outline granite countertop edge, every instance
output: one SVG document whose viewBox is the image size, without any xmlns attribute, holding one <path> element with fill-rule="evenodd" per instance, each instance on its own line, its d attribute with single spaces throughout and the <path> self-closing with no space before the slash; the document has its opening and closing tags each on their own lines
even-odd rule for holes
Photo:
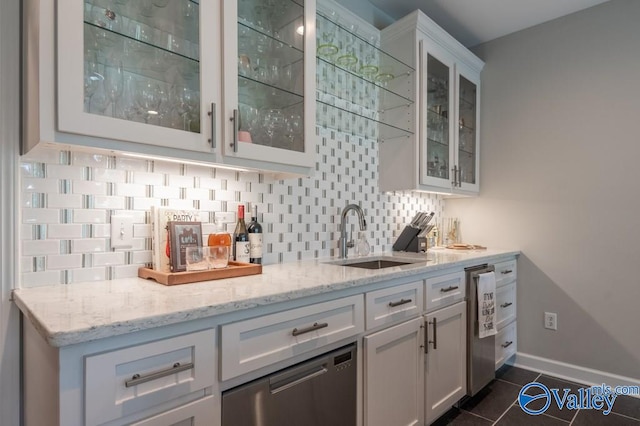
<svg viewBox="0 0 640 426">
<path fill-rule="evenodd" d="M 174 286 L 166 286 L 139 278 L 132 278 L 86 283 L 17 289 L 13 293 L 14 302 L 42 337 L 53 347 L 62 347 L 135 332 L 299 299 L 376 283 L 458 267 L 465 267 L 480 263 L 492 262 L 520 255 L 518 250 L 477 250 L 466 252 L 444 250 L 427 254 L 405 253 L 385 253 L 346 261 L 376 260 L 382 257 L 397 260 L 409 259 L 414 264 L 377 270 L 370 270 L 340 266 L 344 261 L 333 259 L 320 259 L 265 266 L 261 275 L 243 277 Z"/>
</svg>

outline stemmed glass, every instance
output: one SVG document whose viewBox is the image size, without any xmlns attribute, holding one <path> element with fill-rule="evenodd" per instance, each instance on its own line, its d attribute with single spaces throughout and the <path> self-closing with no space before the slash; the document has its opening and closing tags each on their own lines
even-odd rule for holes
<svg viewBox="0 0 640 426">
<path fill-rule="evenodd" d="M 284 124 L 284 115 L 280 109 L 275 109 L 271 108 L 263 111 L 262 125 L 270 141 L 270 146 L 274 146 L 274 136 L 283 128 Z"/>
<path fill-rule="evenodd" d="M 116 105 L 123 93 L 124 81 L 124 74 L 122 62 L 120 60 L 115 66 L 108 64 L 105 65 L 104 76 L 104 87 L 106 95 L 110 102 L 112 108 L 111 112 L 113 117 L 116 117 Z"/>
<path fill-rule="evenodd" d="M 151 117 L 156 117 L 159 113 L 159 109 L 161 101 L 161 92 L 158 84 L 148 80 L 136 82 L 136 103 L 146 123 L 148 123 Z"/>
<path fill-rule="evenodd" d="M 102 82 L 104 78 L 103 74 L 100 71 L 100 66 L 97 57 L 97 52 L 90 49 L 87 49 L 85 53 L 84 76 L 85 111 L 90 112 L 90 107 L 92 99 Z"/>
<path fill-rule="evenodd" d="M 302 124 L 302 120 L 299 114 L 295 113 L 291 113 L 287 118 L 286 123 L 286 135 L 289 140 L 289 144 L 291 149 L 295 149 L 295 142 L 297 138 L 299 138 L 302 132 L 303 125 Z"/>
</svg>

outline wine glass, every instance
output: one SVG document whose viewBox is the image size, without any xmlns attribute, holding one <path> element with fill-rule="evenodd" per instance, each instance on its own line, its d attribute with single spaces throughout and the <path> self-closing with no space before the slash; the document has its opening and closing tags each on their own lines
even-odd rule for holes
<svg viewBox="0 0 640 426">
<path fill-rule="evenodd" d="M 86 49 L 85 53 L 84 72 L 84 83 L 85 111 L 90 112 L 90 106 L 92 98 L 102 83 L 104 77 L 100 69 L 100 65 L 97 58 L 97 52 L 91 49 Z"/>
<path fill-rule="evenodd" d="M 285 123 L 284 115 L 280 109 L 270 108 L 263 111 L 262 125 L 270 141 L 270 146 L 274 146 L 274 137 L 277 133 L 281 131 Z"/>
<path fill-rule="evenodd" d="M 291 149 L 295 150 L 295 144 L 296 140 L 300 138 L 303 128 L 302 119 L 300 115 L 296 113 L 292 113 L 287 117 L 286 122 L 286 136 L 289 140 L 289 145 Z"/>
<path fill-rule="evenodd" d="M 103 82 L 106 94 L 112 106 L 112 117 L 116 117 L 116 105 L 123 93 L 124 81 L 124 72 L 122 62 L 118 61 L 115 65 L 106 64 L 104 71 L 104 78 Z"/>
<path fill-rule="evenodd" d="M 138 81 L 136 85 L 136 103 L 145 120 L 145 123 L 148 123 L 151 117 L 156 117 L 159 113 L 159 109 L 161 101 L 161 93 L 159 85 L 149 80 L 144 81 Z"/>
</svg>

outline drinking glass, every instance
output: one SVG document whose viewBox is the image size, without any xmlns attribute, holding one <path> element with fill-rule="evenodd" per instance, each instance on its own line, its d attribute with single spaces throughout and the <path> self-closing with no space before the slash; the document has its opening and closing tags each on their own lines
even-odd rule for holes
<svg viewBox="0 0 640 426">
<path fill-rule="evenodd" d="M 335 38 L 337 27 L 337 11 L 331 10 L 326 18 L 318 20 L 319 24 L 317 42 L 318 45 L 317 50 L 317 54 L 325 58 L 330 58 L 338 52 L 338 46 L 336 45 Z"/>
<path fill-rule="evenodd" d="M 263 115 L 262 125 L 268 137 L 270 142 L 270 146 L 274 146 L 274 140 L 276 135 L 281 132 L 285 123 L 284 115 L 280 109 L 269 108 L 263 111 L 262 117 Z"/>
<path fill-rule="evenodd" d="M 106 64 L 104 71 L 104 78 L 103 82 L 106 94 L 111 104 L 111 113 L 112 117 L 117 117 L 117 110 L 116 112 L 117 103 L 122 95 L 124 84 L 124 72 L 121 60 L 114 64 Z"/>
<path fill-rule="evenodd" d="M 90 105 L 93 96 L 101 85 L 104 78 L 101 68 L 97 58 L 97 52 L 91 49 L 86 49 L 85 53 L 84 74 L 84 94 L 85 100 L 84 105 L 85 111 L 90 112 Z"/>
<path fill-rule="evenodd" d="M 289 144 L 292 149 L 296 146 L 295 143 L 297 140 L 301 138 L 303 126 L 302 119 L 300 115 L 296 113 L 292 113 L 287 117 L 286 122 L 286 136 L 289 140 Z"/>
<path fill-rule="evenodd" d="M 143 81 L 138 81 L 136 85 L 136 103 L 142 116 L 144 117 L 145 123 L 149 123 L 149 121 L 152 117 L 156 117 L 159 113 L 159 109 L 161 101 L 161 92 L 158 84 L 148 80 Z"/>
</svg>

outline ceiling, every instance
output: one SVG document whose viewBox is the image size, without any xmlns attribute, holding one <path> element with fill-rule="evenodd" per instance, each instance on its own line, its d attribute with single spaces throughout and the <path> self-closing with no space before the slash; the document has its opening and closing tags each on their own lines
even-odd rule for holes
<svg viewBox="0 0 640 426">
<path fill-rule="evenodd" d="M 369 0 L 369 2 L 394 19 L 398 19 L 415 10 L 420 9 L 464 45 L 469 47 L 566 15 L 603 3 L 608 0 Z"/>
</svg>

